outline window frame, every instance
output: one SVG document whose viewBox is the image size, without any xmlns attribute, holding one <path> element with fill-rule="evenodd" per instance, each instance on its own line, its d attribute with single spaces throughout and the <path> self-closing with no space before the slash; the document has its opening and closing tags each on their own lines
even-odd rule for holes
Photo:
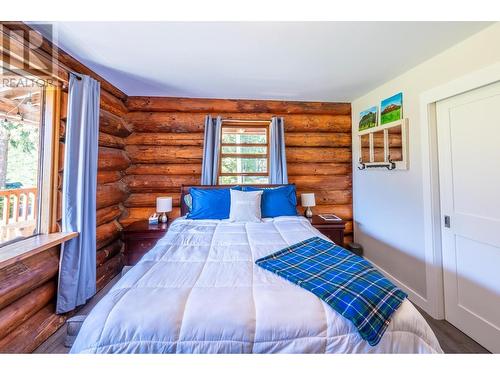
<svg viewBox="0 0 500 375">
<path fill-rule="evenodd" d="M 59 131 L 61 96 L 61 87 L 57 84 L 50 84 L 43 80 L 44 84 L 40 89 L 41 93 L 40 104 L 39 129 L 39 146 L 38 150 L 39 154 L 38 165 L 36 208 L 36 228 L 34 233 L 28 236 L 10 240 L 0 244 L 0 251 L 14 247 L 22 247 L 24 243 L 31 243 L 34 237 L 47 235 L 52 233 L 59 232 L 57 225 L 57 208 L 59 149 Z M 12 74 L 18 75 L 20 79 L 24 79 L 34 81 L 39 85 L 42 80 L 25 71 Z"/>
<path fill-rule="evenodd" d="M 43 124 L 44 132 L 43 139 L 44 145 L 42 153 L 42 162 L 39 186 L 41 190 L 39 197 L 40 201 L 39 216 L 40 225 L 38 234 L 46 234 L 58 232 L 57 222 L 58 202 L 59 154 L 60 123 L 61 115 L 61 87 L 57 85 L 46 85 L 44 89 L 43 118 Z"/>
<path fill-rule="evenodd" d="M 219 142 L 219 149 L 218 151 L 219 155 L 217 177 L 217 185 L 225 186 L 231 184 L 220 184 L 220 177 L 229 176 L 243 177 L 247 176 L 268 177 L 268 182 L 270 177 L 270 129 L 271 121 L 264 123 L 266 124 L 249 122 L 243 123 L 227 121 L 226 123 L 223 122 L 221 126 L 221 130 Z M 243 144 L 225 143 L 222 142 L 223 132 L 223 128 L 232 128 L 236 129 L 245 128 L 257 128 L 266 130 L 266 143 L 259 144 L 255 143 L 241 143 Z M 222 172 L 222 159 L 225 157 L 231 157 L 243 159 L 249 159 L 266 158 L 266 168 L 267 172 L 250 172 L 232 173 Z M 248 154 L 222 153 L 222 147 L 266 147 L 266 154 Z M 238 183 L 244 185 L 250 185 L 252 184 Z"/>
</svg>

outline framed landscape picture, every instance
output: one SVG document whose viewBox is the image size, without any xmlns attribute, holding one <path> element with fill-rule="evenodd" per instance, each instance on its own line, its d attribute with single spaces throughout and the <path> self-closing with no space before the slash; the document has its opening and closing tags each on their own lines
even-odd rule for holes
<svg viewBox="0 0 500 375">
<path fill-rule="evenodd" d="M 381 101 L 381 124 L 382 125 L 402 119 L 403 105 L 403 96 L 402 92 L 397 94 Z"/>
<path fill-rule="evenodd" d="M 377 118 L 378 110 L 377 106 L 374 106 L 370 108 L 361 112 L 360 113 L 360 117 L 358 130 L 361 131 L 377 126 Z"/>
</svg>

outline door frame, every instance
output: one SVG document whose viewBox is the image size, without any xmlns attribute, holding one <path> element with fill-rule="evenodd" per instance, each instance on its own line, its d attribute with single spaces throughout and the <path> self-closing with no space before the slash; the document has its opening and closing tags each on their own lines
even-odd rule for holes
<svg viewBox="0 0 500 375">
<path fill-rule="evenodd" d="M 438 155 L 436 109 L 436 102 L 500 81 L 500 63 L 496 63 L 485 68 L 463 76 L 421 93 L 419 97 L 420 101 L 421 135 L 422 167 L 424 222 L 424 236 L 426 271 L 426 286 L 427 294 L 425 310 L 435 319 L 444 319 L 444 293 L 442 259 L 441 226 L 442 216 L 440 206 L 439 170 Z"/>
</svg>

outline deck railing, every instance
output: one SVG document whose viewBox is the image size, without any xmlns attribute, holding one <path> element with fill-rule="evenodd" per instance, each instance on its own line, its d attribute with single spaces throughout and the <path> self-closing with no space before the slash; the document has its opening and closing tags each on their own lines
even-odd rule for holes
<svg viewBox="0 0 500 375">
<path fill-rule="evenodd" d="M 36 226 L 37 198 L 37 188 L 22 188 L 18 189 L 14 189 L 0 190 L 0 244 L 18 237 L 23 237 L 32 234 Z"/>
</svg>

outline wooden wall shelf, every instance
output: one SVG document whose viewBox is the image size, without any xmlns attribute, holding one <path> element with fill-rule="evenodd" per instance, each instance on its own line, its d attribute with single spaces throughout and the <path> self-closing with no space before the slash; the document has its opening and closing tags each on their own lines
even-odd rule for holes
<svg viewBox="0 0 500 375">
<path fill-rule="evenodd" d="M 409 168 L 408 157 L 408 118 L 403 119 L 386 124 L 374 127 L 358 132 L 359 148 L 359 156 L 360 154 L 358 169 L 362 170 L 383 168 L 390 170 L 405 170 Z M 368 142 L 365 141 L 368 137 Z M 378 136 L 380 133 L 382 137 Z"/>
</svg>

